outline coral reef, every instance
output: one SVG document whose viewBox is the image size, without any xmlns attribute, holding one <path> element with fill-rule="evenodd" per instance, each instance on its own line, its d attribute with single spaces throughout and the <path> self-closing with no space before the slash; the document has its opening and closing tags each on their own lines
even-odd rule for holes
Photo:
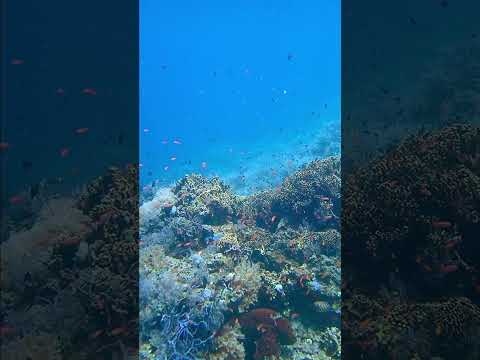
<svg viewBox="0 0 480 360">
<path fill-rule="evenodd" d="M 225 325 L 223 330 L 221 334 L 217 336 L 215 340 L 214 349 L 208 354 L 206 356 L 208 360 L 242 360 L 246 358 L 245 348 L 242 342 L 245 338 L 241 330 L 241 328 L 238 322 L 234 322 L 233 324 L 229 324 Z"/>
<path fill-rule="evenodd" d="M 236 195 L 218 178 L 209 179 L 199 175 L 189 175 L 178 181 L 172 189 L 149 190 L 140 209 L 140 241 L 140 279 L 141 357 L 147 359 L 235 359 L 258 360 L 273 358 L 288 358 L 301 359 L 302 347 L 296 339 L 321 341 L 317 348 L 325 347 L 323 359 L 340 358 L 339 331 L 335 332 L 340 322 L 340 235 L 339 231 L 340 169 L 338 157 L 314 162 L 287 178 L 279 188 L 247 196 Z"/>
<path fill-rule="evenodd" d="M 2 244 L 2 328 L 13 329 L 10 336 L 2 340 L 2 354 L 11 354 L 12 358 L 50 359 L 61 358 L 83 359 L 88 358 L 126 358 L 134 355 L 138 340 L 138 197 L 137 184 L 138 170 L 136 166 L 129 166 L 125 169 L 111 168 L 107 174 L 96 179 L 79 194 L 62 197 L 52 197 L 45 200 L 32 225 L 11 233 L 9 238 Z"/>
<path fill-rule="evenodd" d="M 236 214 L 238 203 L 238 199 L 230 191 L 229 187 L 222 182 L 219 178 L 214 178 L 210 180 L 198 175 L 192 175 L 184 178 L 175 185 L 173 192 L 176 197 L 175 205 L 179 214 L 189 219 L 199 219 L 202 223 L 214 225 L 218 225 L 223 224 L 232 219 Z"/>
<path fill-rule="evenodd" d="M 6 360 L 19 360 L 23 359 L 42 360 L 58 360 L 62 359 L 60 346 L 58 340 L 55 336 L 47 334 L 40 334 L 38 335 L 29 335 L 15 341 L 2 348 L 2 358 Z"/>
<path fill-rule="evenodd" d="M 478 277 L 479 265 L 477 235 L 480 230 L 479 212 L 480 196 L 480 168 L 477 161 L 480 156 L 480 129 L 464 125 L 456 125 L 431 133 L 423 133 L 410 138 L 384 156 L 348 177 L 343 190 L 342 254 L 347 265 L 343 271 L 343 322 L 350 356 L 362 352 L 367 359 L 382 358 L 401 349 L 403 358 L 427 358 L 434 356 L 449 358 L 454 355 L 472 359 L 475 347 L 471 340 L 480 327 L 478 300 Z M 447 347 L 446 342 L 456 345 Z"/>
<path fill-rule="evenodd" d="M 280 344 L 287 345 L 294 344 L 296 339 L 288 320 L 284 319 L 277 313 L 271 309 L 257 308 L 244 314 L 235 319 L 240 325 L 243 331 L 249 339 L 256 339 L 256 345 L 254 357 L 255 360 L 262 359 L 269 356 L 280 357 Z"/>
</svg>

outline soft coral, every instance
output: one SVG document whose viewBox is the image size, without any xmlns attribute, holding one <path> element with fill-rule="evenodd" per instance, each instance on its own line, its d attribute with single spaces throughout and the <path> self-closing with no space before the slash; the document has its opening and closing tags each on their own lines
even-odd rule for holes
<svg viewBox="0 0 480 360">
<path fill-rule="evenodd" d="M 293 344 L 296 340 L 292 329 L 288 320 L 284 319 L 278 313 L 273 310 L 265 308 L 259 308 L 250 311 L 240 316 L 237 320 L 241 326 L 244 333 L 248 336 L 257 339 L 256 344 L 256 351 L 254 357 L 255 360 L 259 360 L 263 359 L 267 356 L 274 356 L 278 358 L 280 355 L 280 344 L 284 345 Z"/>
</svg>

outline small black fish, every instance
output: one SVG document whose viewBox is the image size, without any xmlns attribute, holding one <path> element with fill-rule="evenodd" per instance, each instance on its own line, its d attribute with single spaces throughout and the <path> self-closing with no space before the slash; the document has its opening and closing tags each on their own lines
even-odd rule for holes
<svg viewBox="0 0 480 360">
<path fill-rule="evenodd" d="M 32 281 L 33 281 L 32 276 L 30 273 L 31 272 L 26 272 L 24 276 L 24 283 L 27 283 L 25 284 L 31 285 Z"/>
<path fill-rule="evenodd" d="M 30 170 L 32 168 L 33 164 L 34 163 L 28 160 L 24 160 L 23 162 L 22 160 L 22 167 L 26 170 Z"/>
<path fill-rule="evenodd" d="M 35 184 L 30 187 L 30 198 L 33 199 L 40 193 L 41 184 L 39 183 L 37 184 Z"/>
</svg>

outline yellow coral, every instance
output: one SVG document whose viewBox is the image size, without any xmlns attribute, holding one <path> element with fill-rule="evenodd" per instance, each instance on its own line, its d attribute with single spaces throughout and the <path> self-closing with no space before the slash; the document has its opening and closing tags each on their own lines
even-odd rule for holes
<svg viewBox="0 0 480 360">
<path fill-rule="evenodd" d="M 242 298 L 242 302 L 239 306 L 240 311 L 244 311 L 251 307 L 257 300 L 258 292 L 262 285 L 261 269 L 259 265 L 243 259 L 234 269 L 235 276 L 233 281 L 233 285 L 237 293 L 239 293 Z"/>
<path fill-rule="evenodd" d="M 208 354 L 207 360 L 245 360 L 245 350 L 242 341 L 245 338 L 241 331 L 239 323 L 235 323 L 230 326 L 227 325 L 222 332 L 224 333 L 217 337 L 215 341 L 215 349 L 212 353 Z"/>
</svg>

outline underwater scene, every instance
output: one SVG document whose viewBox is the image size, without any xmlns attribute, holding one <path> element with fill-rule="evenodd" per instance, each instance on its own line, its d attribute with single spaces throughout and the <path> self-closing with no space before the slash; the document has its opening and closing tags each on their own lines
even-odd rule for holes
<svg viewBox="0 0 480 360">
<path fill-rule="evenodd" d="M 340 334 L 341 268 L 340 243 L 340 0 L 309 1 L 298 3 L 290 1 L 186 2 L 142 0 L 140 10 L 140 231 L 139 298 L 140 358 L 155 360 L 244 360 L 279 359 L 306 360 L 341 359 Z"/>
</svg>

